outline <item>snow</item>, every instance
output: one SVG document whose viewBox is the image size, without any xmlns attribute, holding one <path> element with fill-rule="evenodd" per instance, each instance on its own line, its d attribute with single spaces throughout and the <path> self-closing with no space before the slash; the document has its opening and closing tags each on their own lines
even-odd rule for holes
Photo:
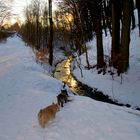
<svg viewBox="0 0 140 140">
<path fill-rule="evenodd" d="M 39 126 L 37 118 L 37 114 L 41 108 L 43 108 L 49 105 L 53 102 L 56 102 L 56 97 L 59 93 L 62 86 L 62 82 L 57 80 L 50 76 L 49 72 L 42 67 L 38 64 L 36 62 L 34 54 L 31 48 L 27 47 L 24 43 L 19 37 L 15 35 L 15 36 L 8 38 L 6 42 L 0 44 L 0 140 L 86 140 L 122 140 L 127 139 L 140 140 L 140 111 L 135 110 L 130 108 L 122 107 L 117 106 L 101 102 L 96 101 L 87 97 L 70 95 L 71 101 L 64 105 L 56 115 L 56 118 L 50 122 L 44 129 Z M 134 106 L 139 104 L 138 100 L 140 99 L 137 90 L 139 90 L 139 64 L 138 62 L 140 58 L 139 52 L 139 39 L 135 35 L 135 40 L 132 48 L 133 52 L 131 56 L 131 65 L 135 66 L 132 68 L 130 67 L 129 73 L 124 75 L 123 84 L 121 85 L 118 77 L 117 76 L 113 82 L 112 78 L 108 75 L 103 76 L 101 75 L 97 75 L 97 71 L 91 70 L 92 71 L 83 70 L 85 76 L 81 80 L 101 89 L 105 90 L 106 94 L 110 91 L 109 84 L 113 84 L 114 96 L 118 98 L 122 101 L 131 102 Z M 116 93 L 117 88 L 120 90 Z M 88 53 L 92 54 L 92 50 Z M 133 57 L 133 53 L 137 53 L 134 55 Z M 84 59 L 82 59 L 82 60 L 84 64 Z M 86 76 L 88 75 L 88 81 Z M 133 97 L 132 94 L 132 90 L 133 92 Z M 92 78 L 91 73 L 93 76 Z"/>
<path fill-rule="evenodd" d="M 37 118 L 37 114 L 39 109 L 50 104 L 54 101 L 55 97 L 60 90 L 61 82 L 58 81 L 49 76 L 47 76 L 47 72 L 44 72 L 44 69 L 39 66 L 41 65 L 36 64 L 34 56 L 31 49 L 25 46 L 24 42 L 18 37 L 16 36 L 8 39 L 6 44 L 1 44 L 0 47 L 0 103 L 0 113 L 1 111 L 0 120 L 0 140 L 7 140 L 24 139 L 28 140 L 29 139 L 33 139 L 32 134 L 33 136 L 32 129 L 36 123 L 38 127 Z"/>
<path fill-rule="evenodd" d="M 114 76 L 114 81 L 112 77 L 109 73 L 105 74 L 107 75 L 97 74 L 97 70 L 95 68 L 90 70 L 85 69 L 84 66 L 86 66 L 85 54 L 80 57 L 81 59 L 82 71 L 84 76 L 82 77 L 81 78 L 80 70 L 78 67 L 74 70 L 74 74 L 78 80 L 94 88 L 94 87 L 99 89 L 97 90 L 103 91 L 103 93 L 110 96 L 113 100 L 117 100 L 118 102 L 126 104 L 130 104 L 132 108 L 136 108 L 139 107 L 140 109 L 140 93 L 139 95 L 140 87 L 140 39 L 139 34 L 138 27 L 131 31 L 130 54 L 130 67 L 127 73 L 122 74 L 122 78 L 116 74 Z M 89 57 L 89 61 L 91 65 L 97 64 L 96 63 L 96 41 L 95 39 L 90 42 L 87 43 L 87 45 L 90 49 L 88 52 Z M 104 52 L 106 56 L 110 56 L 111 48 L 111 38 L 110 36 L 104 37 L 106 36 L 103 36 Z M 111 68 L 107 69 L 110 70 L 115 71 L 115 69 Z M 136 19 L 136 26 L 137 24 L 137 17 Z M 122 80 L 122 84 L 121 82 Z"/>
<path fill-rule="evenodd" d="M 59 139 L 64 140 L 68 139 L 79 140 L 86 140 L 84 139 L 90 140 L 99 139 L 97 140 L 104 139 L 110 140 L 131 139 L 139 139 L 139 134 L 140 130 L 138 120 L 139 122 L 139 116 L 131 115 L 126 111 L 124 111 L 119 107 L 112 106 L 107 104 L 98 102 L 86 97 L 81 98 L 81 97 L 76 96 L 75 100 L 71 103 L 67 104 L 64 109 L 59 112 L 55 121 L 51 125 L 48 129 L 46 134 L 46 138 L 47 140 L 47 136 L 52 136 L 52 140 Z"/>
</svg>

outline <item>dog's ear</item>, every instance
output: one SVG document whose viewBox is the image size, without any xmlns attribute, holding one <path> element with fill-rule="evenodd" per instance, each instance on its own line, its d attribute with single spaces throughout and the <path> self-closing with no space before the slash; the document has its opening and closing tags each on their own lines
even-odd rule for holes
<svg viewBox="0 0 140 140">
<path fill-rule="evenodd" d="M 41 108 L 39 112 L 42 113 L 43 110 Z"/>
</svg>

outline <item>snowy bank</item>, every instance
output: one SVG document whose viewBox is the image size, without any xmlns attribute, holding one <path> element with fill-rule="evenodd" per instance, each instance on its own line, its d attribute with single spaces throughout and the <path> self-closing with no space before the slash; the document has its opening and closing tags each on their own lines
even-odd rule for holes
<svg viewBox="0 0 140 140">
<path fill-rule="evenodd" d="M 118 102 L 126 104 L 130 104 L 132 107 L 133 108 L 140 108 L 140 93 L 139 95 L 140 87 L 140 39 L 138 35 L 138 27 L 131 32 L 130 52 L 130 67 L 127 73 L 122 74 L 122 80 L 120 75 L 119 77 L 116 72 L 112 79 L 112 77 L 109 72 L 104 75 L 100 74 L 97 74 L 97 70 L 96 68 L 88 70 L 84 68 L 86 67 L 83 66 L 86 66 L 85 54 L 79 58 L 81 58 L 81 63 L 83 75 L 83 79 L 80 74 L 80 70 L 78 67 L 74 70 L 74 74 L 77 78 L 80 81 L 94 88 L 97 88 L 105 94 L 110 96 L 113 100 L 117 100 Z M 90 48 L 88 52 L 89 57 L 89 61 L 91 65 L 97 64 L 96 63 L 96 42 L 95 38 L 94 40 L 86 44 Z M 105 37 L 104 35 L 103 40 L 104 48 L 104 52 L 106 56 L 110 56 L 111 48 L 111 40 L 110 36 Z M 109 68 L 107 71 L 111 69 L 114 71 L 113 68 Z M 114 81 L 113 79 L 114 77 Z"/>
<path fill-rule="evenodd" d="M 120 107 L 96 101 L 93 100 L 87 97 L 77 96 L 73 96 L 73 101 L 66 104 L 57 114 L 55 119 L 44 129 L 39 126 L 37 118 L 37 114 L 41 108 L 43 108 L 50 104 L 54 101 L 56 101 L 56 95 L 60 92 L 61 82 L 49 76 L 49 73 L 43 69 L 40 65 L 36 64 L 33 52 L 30 48 L 25 46 L 24 42 L 19 38 L 19 37 L 15 36 L 8 39 L 5 44 L 0 44 L 0 140 L 72 140 L 113 140 L 121 140 L 128 139 L 139 140 L 140 136 L 140 112 L 135 110 L 129 109 L 124 107 Z"/>
</svg>

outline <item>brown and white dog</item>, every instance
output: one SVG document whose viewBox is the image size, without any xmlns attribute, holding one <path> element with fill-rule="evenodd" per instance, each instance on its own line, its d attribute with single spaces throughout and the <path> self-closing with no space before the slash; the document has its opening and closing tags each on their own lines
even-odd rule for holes
<svg viewBox="0 0 140 140">
<path fill-rule="evenodd" d="M 44 128 L 45 128 L 47 123 L 51 120 L 55 118 L 56 113 L 59 111 L 59 107 L 58 104 L 51 103 L 53 104 L 51 105 L 50 105 L 45 108 L 40 110 L 38 114 L 38 120 L 40 125 Z"/>
</svg>

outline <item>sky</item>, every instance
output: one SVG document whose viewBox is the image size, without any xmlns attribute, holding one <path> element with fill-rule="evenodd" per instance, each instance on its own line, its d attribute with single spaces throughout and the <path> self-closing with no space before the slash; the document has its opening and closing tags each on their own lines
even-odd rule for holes
<svg viewBox="0 0 140 140">
<path fill-rule="evenodd" d="M 12 13 L 16 15 L 14 16 L 12 16 L 11 21 L 12 23 L 16 22 L 17 18 L 21 20 L 24 20 L 24 16 L 23 12 L 24 8 L 25 7 L 29 4 L 31 0 L 14 0 L 13 3 Z"/>
<path fill-rule="evenodd" d="M 17 18 L 22 20 L 23 22 L 24 20 L 24 15 L 23 11 L 26 6 L 31 3 L 32 0 L 13 0 L 13 8 L 11 9 L 13 9 L 12 13 L 17 15 L 18 16 L 14 16 L 11 18 L 11 22 L 13 23 L 16 22 Z M 53 0 L 53 8 L 56 9 L 56 5 L 54 3 L 55 0 Z M 45 0 L 47 1 L 49 0 Z"/>
</svg>

